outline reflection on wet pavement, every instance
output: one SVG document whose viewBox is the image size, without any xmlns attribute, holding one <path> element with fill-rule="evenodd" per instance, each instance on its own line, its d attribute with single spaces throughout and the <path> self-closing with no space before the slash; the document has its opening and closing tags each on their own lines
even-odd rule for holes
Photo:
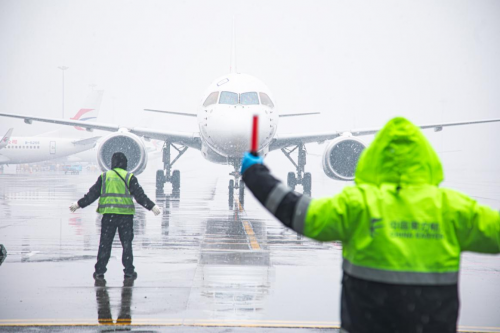
<svg viewBox="0 0 500 333">
<path fill-rule="evenodd" d="M 94 284 L 95 288 L 98 319 L 99 324 L 106 325 L 132 325 L 131 311 L 132 297 L 134 283 L 134 279 L 124 279 L 121 291 L 120 311 L 119 313 L 116 322 L 113 321 L 108 290 L 105 279 L 97 279 Z"/>
<path fill-rule="evenodd" d="M 100 236 L 100 217 L 95 211 L 95 205 L 71 215 L 68 210 L 69 204 L 82 196 L 93 183 L 98 174 L 85 174 L 78 176 L 49 174 L 17 175 L 0 175 L 0 243 L 5 245 L 9 255 L 0 268 L 0 325 L 35 325 L 41 329 L 47 324 L 55 331 L 65 331 L 63 325 L 88 325 L 102 326 L 102 331 L 118 329 L 134 330 L 137 326 L 151 326 L 149 331 L 168 331 L 182 325 L 184 331 L 196 332 L 200 326 L 207 327 L 215 326 L 258 327 L 261 332 L 281 332 L 282 328 L 334 329 L 339 326 L 339 317 L 341 246 L 335 243 L 318 243 L 299 236 L 281 226 L 248 194 L 243 208 L 237 200 L 231 209 L 227 201 L 227 176 L 217 165 L 208 166 L 202 174 L 193 163 L 184 165 L 182 193 L 173 195 L 166 188 L 166 195 L 156 198 L 157 204 L 163 206 L 163 215 L 156 217 L 139 207 L 134 220 L 134 264 L 139 275 L 137 280 L 123 280 L 120 241 L 116 236 L 105 279 L 94 281 L 92 277 Z M 497 317 L 500 294 L 498 283 L 500 262 L 498 256 L 477 256 L 465 255 L 462 263 L 461 286 L 462 303 L 461 322 L 463 329 L 500 332 L 500 322 Z M 137 178 L 148 194 L 154 200 L 154 172 L 146 172 Z M 324 186 L 319 176 L 314 186 L 317 196 L 332 193 L 340 189 Z M 71 327 L 75 331 L 87 331 L 85 327 Z M 232 328 L 229 332 L 240 332 L 239 328 Z M 8 327 L 13 331 L 23 329 Z"/>
</svg>

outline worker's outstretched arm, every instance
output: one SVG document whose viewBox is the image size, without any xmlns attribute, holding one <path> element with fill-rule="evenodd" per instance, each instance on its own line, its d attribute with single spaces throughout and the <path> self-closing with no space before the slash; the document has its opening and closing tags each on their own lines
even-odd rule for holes
<svg viewBox="0 0 500 333">
<path fill-rule="evenodd" d="M 260 202 L 286 226 L 294 230 L 299 233 L 303 234 L 305 216 L 311 199 L 307 196 L 303 196 L 293 191 L 271 175 L 268 168 L 262 164 L 255 164 L 247 169 L 243 174 L 243 179 L 246 185 Z"/>
<path fill-rule="evenodd" d="M 309 198 L 293 191 L 271 175 L 269 169 L 260 162 L 249 164 L 245 169 L 245 163 L 243 163 L 242 173 L 245 184 L 259 201 L 286 226 L 308 237 L 322 241 L 344 240 L 349 235 L 352 218 L 360 218 L 356 214 L 361 214 L 361 210 L 355 209 L 357 205 L 353 205 L 349 191 L 345 191 L 333 197 L 318 199 Z M 354 190 L 355 197 L 359 193 Z"/>
<path fill-rule="evenodd" d="M 145 193 L 142 187 L 139 185 L 138 180 L 134 175 L 132 175 L 129 184 L 130 192 L 137 202 L 145 208 L 149 210 L 152 210 L 155 205 L 155 203 L 149 199 L 147 195 Z"/>
<path fill-rule="evenodd" d="M 80 199 L 77 203 L 80 208 L 84 208 L 90 205 L 91 204 L 100 197 L 101 193 L 102 182 L 102 178 L 103 177 L 99 176 L 95 184 L 90 188 L 88 193 L 84 195 L 84 197 Z"/>
<path fill-rule="evenodd" d="M 445 190 L 446 199 L 451 207 L 446 218 L 454 222 L 457 233 L 458 240 L 462 251 L 468 251 L 484 253 L 500 253 L 500 212 L 489 207 L 478 203 L 477 201 L 463 194 L 450 190 Z"/>
</svg>

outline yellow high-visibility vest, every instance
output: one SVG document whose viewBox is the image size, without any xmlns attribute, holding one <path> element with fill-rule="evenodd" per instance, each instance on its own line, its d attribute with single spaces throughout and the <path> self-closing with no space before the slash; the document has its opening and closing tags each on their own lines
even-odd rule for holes
<svg viewBox="0 0 500 333">
<path fill-rule="evenodd" d="M 101 175 L 102 181 L 101 195 L 99 201 L 97 212 L 101 214 L 110 214 L 135 215 L 135 206 L 128 188 L 131 178 L 133 174 L 119 168 L 115 168 L 106 172 Z M 127 187 L 124 181 L 126 181 Z"/>
</svg>

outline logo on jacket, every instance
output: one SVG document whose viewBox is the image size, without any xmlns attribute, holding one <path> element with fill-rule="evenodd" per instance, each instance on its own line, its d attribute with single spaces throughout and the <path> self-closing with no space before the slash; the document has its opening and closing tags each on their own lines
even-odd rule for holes
<svg viewBox="0 0 500 333">
<path fill-rule="evenodd" d="M 372 218 L 370 222 L 370 233 L 371 237 L 374 237 L 374 235 L 377 229 L 382 228 L 383 228 L 383 226 L 379 224 L 377 226 L 377 223 L 382 221 L 382 218 Z"/>
</svg>

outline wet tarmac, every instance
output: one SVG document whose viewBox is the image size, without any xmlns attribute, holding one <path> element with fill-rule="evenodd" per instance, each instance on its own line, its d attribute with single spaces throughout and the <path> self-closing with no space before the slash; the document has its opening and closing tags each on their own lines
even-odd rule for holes
<svg viewBox="0 0 500 333">
<path fill-rule="evenodd" d="M 100 216 L 95 212 L 96 204 L 72 214 L 67 207 L 83 195 L 98 177 L 98 173 L 84 173 L 79 176 L 49 173 L 14 175 L 0 175 L 0 241 L 8 250 L 7 260 L 0 266 L 0 331 L 100 331 L 127 330 L 145 332 L 242 332 L 251 329 L 261 332 L 338 332 L 340 311 L 341 247 L 335 243 L 318 243 L 299 236 L 280 226 L 248 192 L 244 204 L 237 201 L 229 205 L 227 195 L 230 168 L 206 162 L 193 151 L 181 159 L 182 181 L 180 197 L 170 195 L 170 186 L 166 186 L 166 196 L 154 197 L 154 166 L 137 178 L 150 197 L 164 208 L 163 215 L 157 217 L 141 208 L 137 212 L 134 224 L 134 264 L 138 273 L 138 280 L 123 280 L 120 238 L 115 237 L 112 255 L 104 281 L 95 283 L 92 277 L 100 234 Z M 460 325 L 463 331 L 500 332 L 500 256 L 464 254 L 460 279 L 461 306 Z M 458 173 L 448 178 L 447 186 L 457 188 L 496 208 L 500 207 L 499 177 L 482 182 Z M 334 194 L 347 184 L 331 181 L 312 161 L 313 181 L 313 196 Z M 279 163 L 273 170 L 284 177 L 289 170 Z"/>
</svg>

